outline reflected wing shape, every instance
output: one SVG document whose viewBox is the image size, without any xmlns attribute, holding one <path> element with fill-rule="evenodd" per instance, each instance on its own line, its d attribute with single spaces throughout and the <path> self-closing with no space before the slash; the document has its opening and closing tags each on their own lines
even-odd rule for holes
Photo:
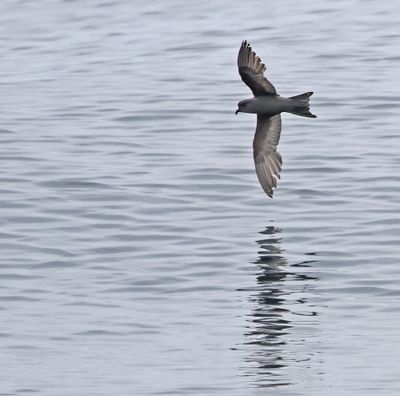
<svg viewBox="0 0 400 396">
<path fill-rule="evenodd" d="M 254 96 L 267 95 L 277 95 L 276 91 L 274 87 L 264 76 L 264 72 L 266 68 L 259 58 L 252 49 L 250 45 L 247 41 L 243 41 L 238 54 L 238 65 L 239 73 L 243 81 L 253 92 Z"/>
<path fill-rule="evenodd" d="M 270 117 L 263 115 L 257 115 L 257 125 L 253 143 L 253 150 L 256 172 L 259 181 L 263 189 L 268 196 L 272 198 L 273 190 L 277 185 L 277 181 L 280 177 L 280 173 L 282 164 L 282 157 L 276 150 L 280 138 L 281 128 L 281 116 L 280 114 Z"/>
</svg>

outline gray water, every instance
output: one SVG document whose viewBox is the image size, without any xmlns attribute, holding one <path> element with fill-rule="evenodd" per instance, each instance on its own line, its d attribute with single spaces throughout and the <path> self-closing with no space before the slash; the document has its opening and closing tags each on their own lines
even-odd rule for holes
<svg viewBox="0 0 400 396">
<path fill-rule="evenodd" d="M 396 2 L 348 1 L 327 2 L 269 1 L 51 1 L 31 2 L 4 0 L 0 6 L 0 116 L 1 186 L 0 395 L 84 395 L 398 395 L 400 391 L 400 224 L 399 43 L 400 5 Z M 312 107 L 316 120 L 284 115 L 280 150 L 284 161 L 282 179 L 272 201 L 266 197 L 257 182 L 251 151 L 256 118 L 247 114 L 234 115 L 237 102 L 251 95 L 239 78 L 234 62 L 242 39 L 248 39 L 267 66 L 267 74 L 283 97 L 313 90 Z"/>
</svg>

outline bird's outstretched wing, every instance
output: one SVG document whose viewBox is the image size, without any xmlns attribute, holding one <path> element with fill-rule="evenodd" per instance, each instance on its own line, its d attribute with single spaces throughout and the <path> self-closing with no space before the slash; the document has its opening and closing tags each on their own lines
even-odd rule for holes
<svg viewBox="0 0 400 396">
<path fill-rule="evenodd" d="M 247 41 L 243 41 L 239 50 L 238 57 L 238 65 L 239 73 L 243 81 L 251 90 L 255 96 L 268 95 L 277 95 L 275 88 L 264 76 L 263 72 L 267 69 L 252 49 L 250 45 Z"/>
<path fill-rule="evenodd" d="M 257 125 L 253 143 L 253 150 L 256 172 L 259 181 L 263 189 L 268 196 L 272 198 L 273 190 L 277 185 L 277 181 L 280 177 L 280 173 L 282 164 L 282 157 L 276 150 L 280 138 L 281 128 L 281 116 L 280 114 L 270 117 L 263 115 L 257 115 Z"/>
</svg>

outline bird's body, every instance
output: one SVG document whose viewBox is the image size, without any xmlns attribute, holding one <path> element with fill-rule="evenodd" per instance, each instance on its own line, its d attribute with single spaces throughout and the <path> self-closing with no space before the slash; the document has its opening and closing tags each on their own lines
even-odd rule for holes
<svg viewBox="0 0 400 396">
<path fill-rule="evenodd" d="M 261 96 L 258 96 L 248 99 L 239 102 L 239 108 L 241 108 L 240 112 L 267 115 L 272 116 L 278 114 L 282 112 L 290 112 L 294 106 L 293 105 L 293 100 L 276 95 L 265 95 Z"/>
<path fill-rule="evenodd" d="M 280 113 L 286 112 L 305 117 L 316 118 L 309 110 L 309 98 L 313 92 L 309 92 L 288 98 L 285 98 L 278 95 L 275 88 L 264 76 L 265 66 L 251 48 L 247 41 L 243 41 L 238 54 L 238 63 L 239 73 L 242 79 L 249 87 L 254 94 L 253 98 L 243 100 L 238 103 L 238 108 L 236 114 L 239 112 L 257 114 L 257 125 L 253 145 L 254 158 L 257 176 L 261 185 L 268 196 L 272 197 L 273 191 L 277 184 L 277 178 L 279 180 L 282 163 L 282 157 L 276 150 L 278 145 L 281 131 L 281 118 Z"/>
</svg>

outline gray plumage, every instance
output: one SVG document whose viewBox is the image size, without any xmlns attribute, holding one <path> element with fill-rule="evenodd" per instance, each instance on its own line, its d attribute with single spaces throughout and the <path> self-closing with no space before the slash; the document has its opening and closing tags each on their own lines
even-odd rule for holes
<svg viewBox="0 0 400 396">
<path fill-rule="evenodd" d="M 257 114 L 257 125 L 253 143 L 253 150 L 256 172 L 259 181 L 266 194 L 272 198 L 273 190 L 277 185 L 277 179 L 280 179 L 280 175 L 282 164 L 282 158 L 277 150 L 277 146 L 279 142 L 281 130 L 281 118 L 280 113 L 287 112 L 305 117 L 316 118 L 309 110 L 309 98 L 313 92 L 309 92 L 288 98 L 285 98 L 278 95 L 275 88 L 272 84 L 264 75 L 266 68 L 247 41 L 243 41 L 238 54 L 238 65 L 239 73 L 244 83 L 250 88 L 255 97 L 239 102 L 236 114 L 240 112 Z"/>
</svg>

